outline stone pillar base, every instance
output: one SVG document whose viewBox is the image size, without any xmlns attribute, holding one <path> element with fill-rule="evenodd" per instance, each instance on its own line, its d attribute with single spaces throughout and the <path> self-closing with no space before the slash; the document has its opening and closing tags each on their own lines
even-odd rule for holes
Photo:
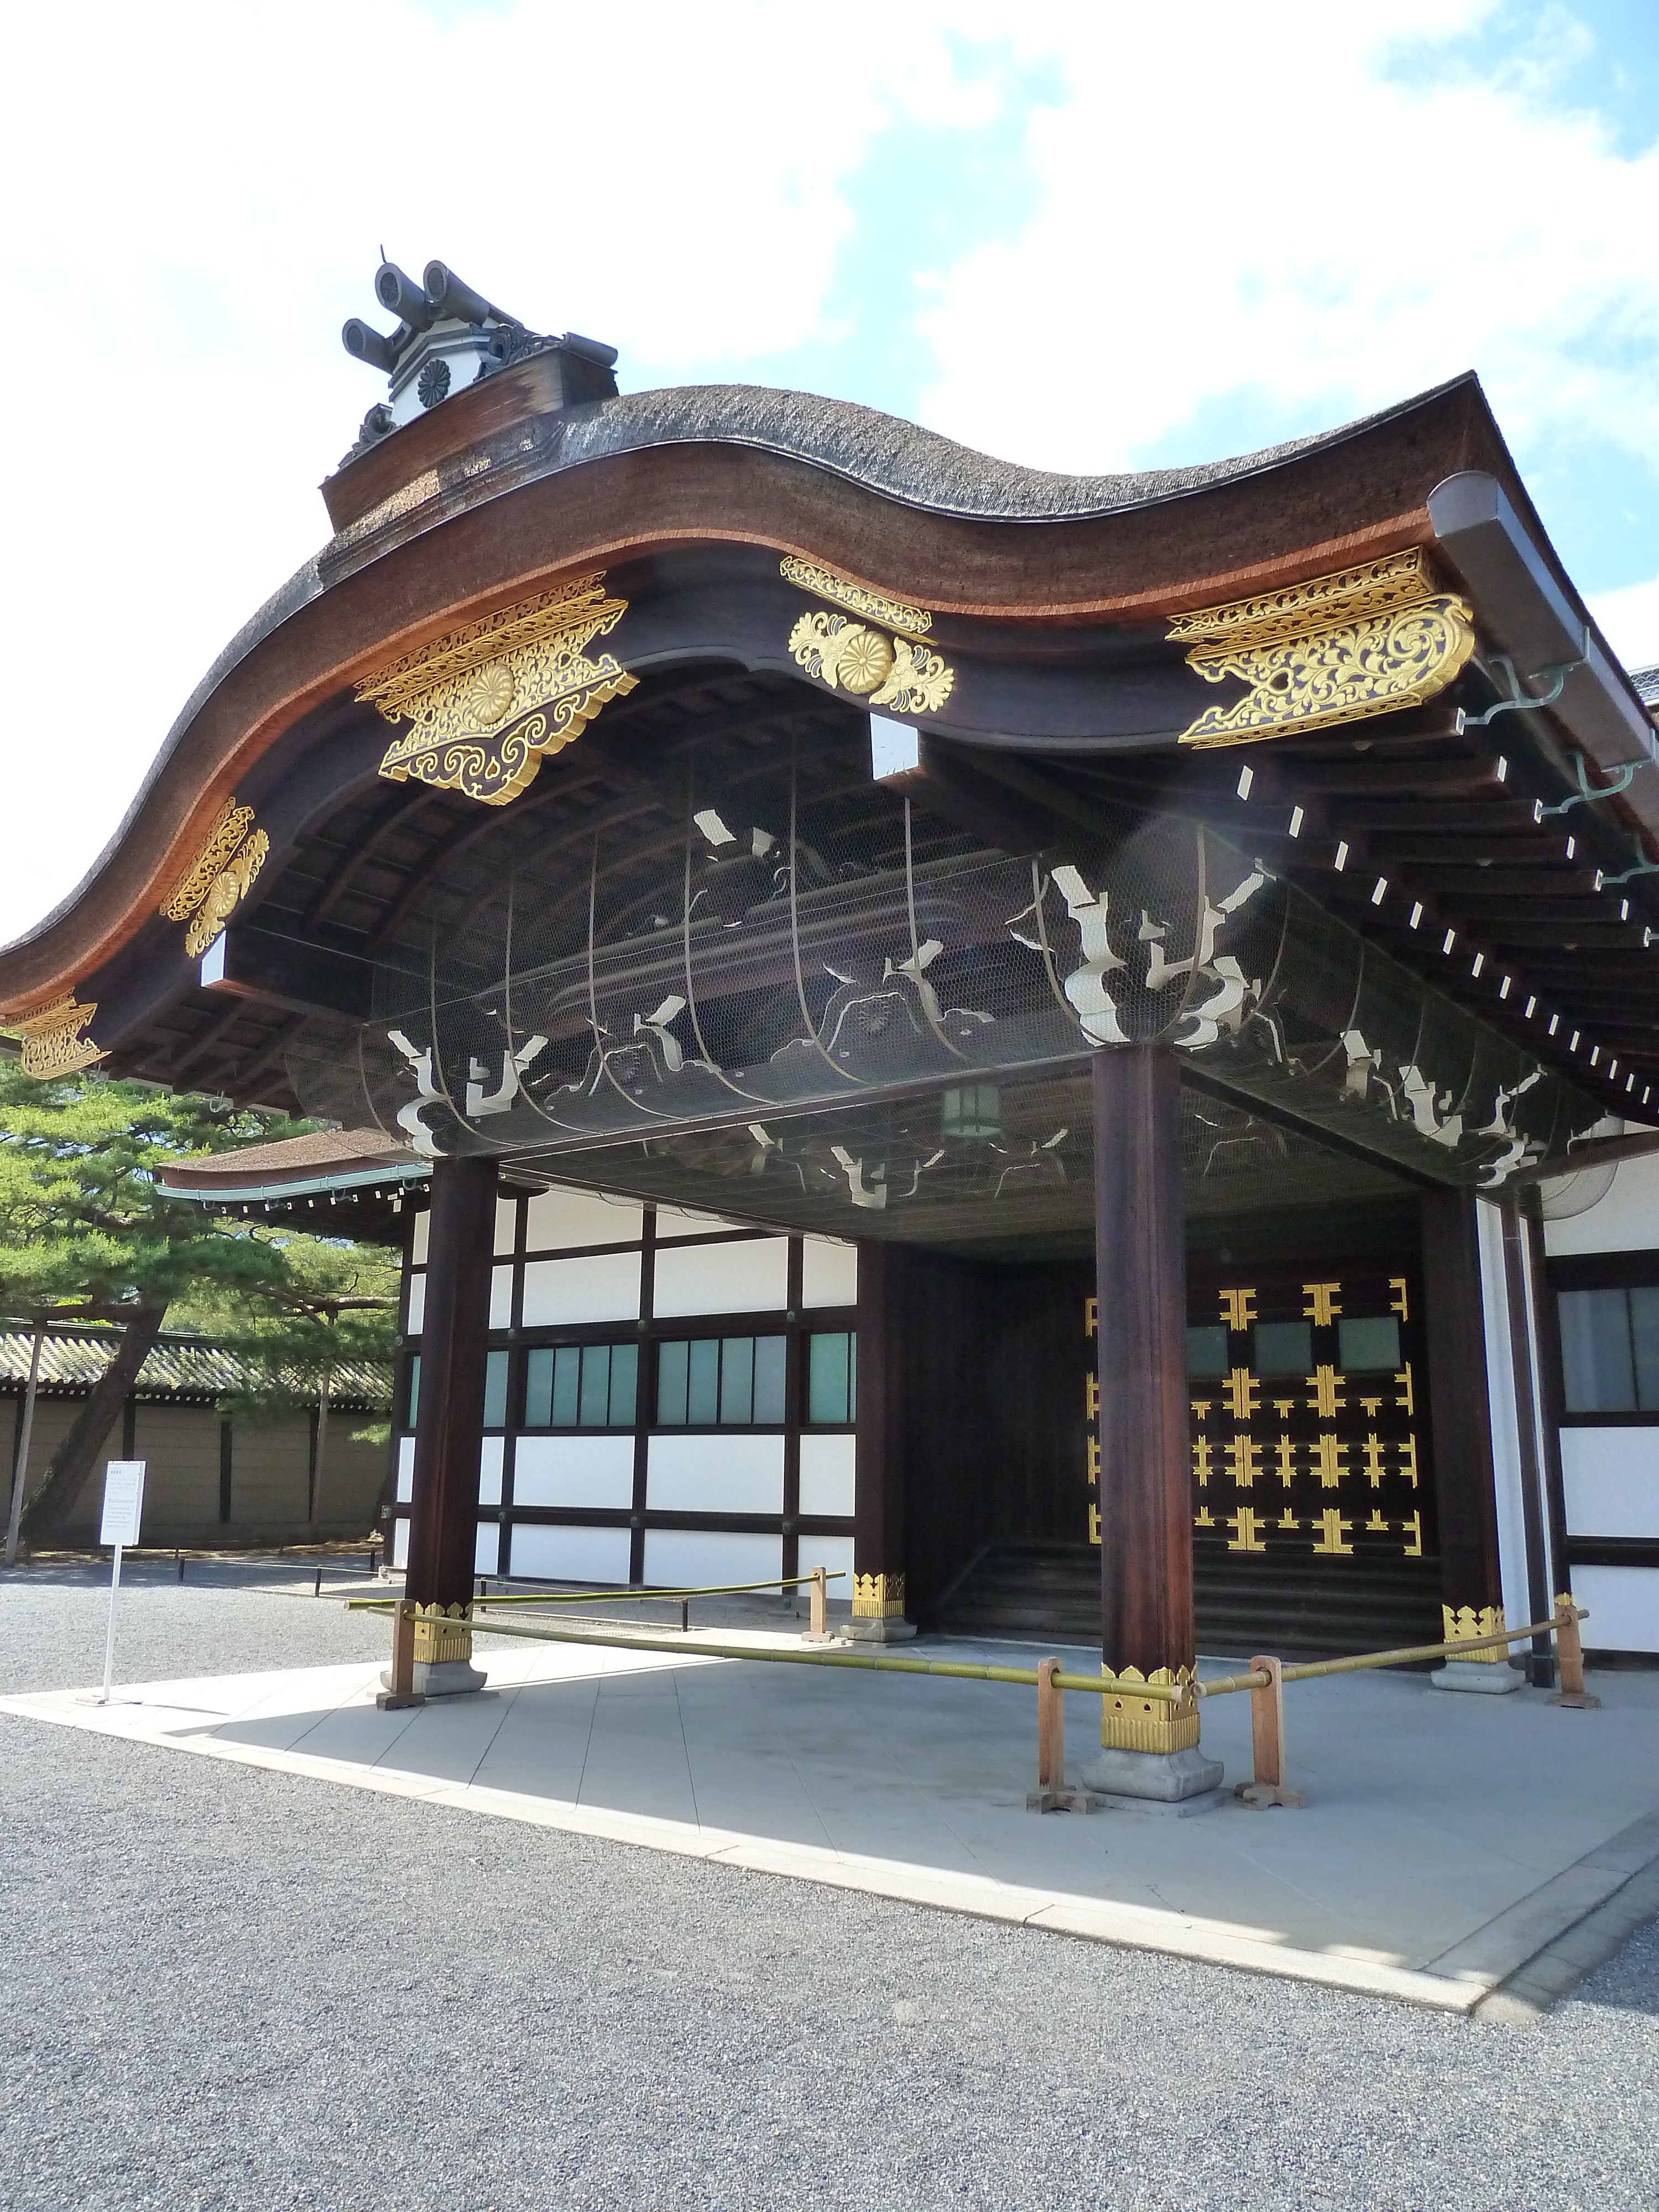
<svg viewBox="0 0 1659 2212">
<path fill-rule="evenodd" d="M 882 1617 L 854 1616 L 841 1625 L 837 1633 L 853 1641 L 880 1644 L 896 1643 L 914 1639 L 919 1632 L 915 1623 L 901 1616 Z"/>
<path fill-rule="evenodd" d="M 1503 1694 L 1521 1689 L 1524 1685 L 1523 1674 L 1505 1662 L 1492 1663 L 1470 1660 L 1449 1660 L 1431 1674 L 1431 1681 L 1437 1689 L 1480 1694 Z"/>
<path fill-rule="evenodd" d="M 412 1692 L 415 1698 L 424 1699 L 465 1694 L 481 1690 L 486 1686 L 487 1675 L 467 1660 L 447 1660 L 433 1662 L 416 1661 L 413 1668 Z M 395 1687 L 391 1669 L 382 1671 L 381 1680 L 386 1691 L 393 1692 Z"/>
<path fill-rule="evenodd" d="M 1105 1747 L 1083 1768 L 1080 1778 L 1084 1788 L 1109 1802 L 1116 1801 L 1148 1808 L 1160 1806 L 1194 1813 L 1212 1809 L 1222 1802 L 1221 1786 L 1224 1765 L 1196 1747 L 1159 1753 Z"/>
</svg>

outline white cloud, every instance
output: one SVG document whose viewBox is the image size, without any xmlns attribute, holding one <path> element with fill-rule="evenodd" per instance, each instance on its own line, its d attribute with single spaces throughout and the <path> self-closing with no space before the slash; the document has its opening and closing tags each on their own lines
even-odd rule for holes
<svg viewBox="0 0 1659 2212">
<path fill-rule="evenodd" d="M 1611 647 L 1628 669 L 1659 665 L 1659 579 L 1590 596 L 1587 604 Z"/>
<path fill-rule="evenodd" d="M 1600 434 L 1648 456 L 1659 439 L 1659 276 L 1650 244 L 1659 223 L 1659 151 L 1622 158 L 1596 118 L 1551 104 L 1555 62 L 1576 57 L 1583 37 L 1567 18 L 1547 19 L 1539 41 L 1493 80 L 1476 81 L 1454 68 L 1439 42 L 1492 14 L 1485 0 L 1362 8 L 1298 0 L 1243 8 L 1234 0 L 1189 0 L 1179 11 L 1108 7 L 1065 15 L 1063 100 L 1032 116 L 1029 148 L 1041 204 L 1018 235 L 972 252 L 950 270 L 924 319 L 942 364 L 927 401 L 930 419 L 966 441 L 1054 467 L 1087 470 L 1135 465 L 1156 443 L 1231 391 L 1314 428 L 1386 404 L 1476 366 L 1511 440 Z M 1036 368 L 1012 405 L 1005 357 L 984 339 L 987 323 L 1030 334 Z M 1425 89 L 1385 73 L 1408 47 L 1443 63 Z"/>
<path fill-rule="evenodd" d="M 1492 14 L 1490 0 L 1398 0 L 1386 9 L 1311 0 L 1199 0 L 1157 11 L 1117 0 L 1032 9 L 1009 0 L 846 0 L 832 15 L 766 0 L 526 1 L 448 22 L 405 0 L 88 0 L 6 14 L 0 46 L 12 92 L 0 176 L 12 216 L 3 400 L 9 435 L 3 594 L 15 705 L 3 744 L 11 833 L 0 881 L 0 940 L 30 925 L 71 887 L 115 824 L 179 708 L 224 641 L 325 534 L 317 490 L 380 386 L 337 347 L 339 323 L 363 313 L 380 243 L 416 270 L 434 253 L 538 328 L 575 326 L 621 346 L 625 382 L 769 379 L 788 352 L 826 339 L 832 281 L 938 368 L 922 415 L 969 442 L 1036 464 L 1089 469 L 1131 464 L 1219 398 L 1245 389 L 1316 427 L 1479 364 L 1512 435 L 1601 434 L 1651 452 L 1659 429 L 1658 156 L 1618 157 L 1593 118 L 1559 111 L 1547 44 L 1490 83 L 1455 76 L 1407 91 L 1382 73 L 1403 40 L 1437 40 Z M 1025 125 L 1030 221 L 941 270 L 930 267 L 927 225 L 880 209 L 856 229 L 857 186 L 875 151 L 919 148 L 915 208 L 953 189 L 939 125 L 972 161 L 975 132 L 1005 120 L 1032 78 L 1054 82 Z"/>
<path fill-rule="evenodd" d="M 625 0 L 599 9 L 544 0 L 444 25 L 405 0 L 181 0 L 149 8 L 106 3 L 7 12 L 0 52 L 10 84 L 0 185 L 20 223 L 9 247 L 9 340 L 3 394 L 9 447 L 4 604 L 12 657 L 39 670 L 3 738 L 9 821 L 29 824 L 0 872 L 0 942 L 30 925 L 71 888 L 114 827 L 178 710 L 223 643 L 327 534 L 317 489 L 384 386 L 339 349 L 340 323 L 374 307 L 369 287 L 381 242 L 416 274 L 434 254 L 535 328 L 578 328 L 621 346 L 628 384 L 766 374 L 766 361 L 813 334 L 852 216 L 845 189 L 881 131 L 921 120 L 971 127 L 988 118 L 995 89 L 959 79 L 942 30 L 945 0 L 907 15 L 904 68 L 860 64 L 885 51 L 891 16 L 870 0 L 839 9 L 835 23 L 763 0 Z"/>
</svg>

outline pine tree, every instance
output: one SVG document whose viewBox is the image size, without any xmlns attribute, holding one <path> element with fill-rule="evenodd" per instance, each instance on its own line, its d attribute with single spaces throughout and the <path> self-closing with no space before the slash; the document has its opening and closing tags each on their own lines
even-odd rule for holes
<svg viewBox="0 0 1659 2212">
<path fill-rule="evenodd" d="M 87 1073 L 42 1084 L 26 1076 L 17 1060 L 0 1056 L 0 1310 L 38 1328 L 58 1322 L 97 1322 L 119 1329 L 110 1363 L 24 1509 L 23 1530 L 36 1543 L 68 1517 L 106 1437 L 170 1311 L 217 1313 L 248 1329 L 337 1330 L 367 1291 L 342 1287 L 349 1263 L 317 1260 L 317 1239 L 283 1239 L 241 1222 L 228 1221 L 169 1193 L 156 1178 L 166 1161 L 301 1133 L 311 1125 Z M 316 1349 L 310 1336 L 295 1340 L 296 1352 Z"/>
</svg>

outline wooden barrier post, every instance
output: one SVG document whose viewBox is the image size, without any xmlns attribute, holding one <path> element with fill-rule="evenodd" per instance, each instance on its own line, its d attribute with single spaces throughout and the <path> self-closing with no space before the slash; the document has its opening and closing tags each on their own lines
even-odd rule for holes
<svg viewBox="0 0 1659 2212">
<path fill-rule="evenodd" d="M 1256 1656 L 1249 1662 L 1250 1673 L 1267 1675 L 1267 1683 L 1253 1687 L 1250 1692 L 1254 1778 L 1251 1783 L 1237 1785 L 1235 1795 L 1244 1805 L 1256 1810 L 1274 1805 L 1295 1808 L 1305 1803 L 1302 1794 L 1288 1787 L 1285 1771 L 1282 1661 L 1269 1656 Z"/>
<path fill-rule="evenodd" d="M 391 1686 L 376 1694 L 376 1706 L 382 1711 L 396 1711 L 423 1705 L 426 1700 L 413 1691 L 415 1626 L 419 1608 L 414 1604 L 401 1600 L 394 1608 Z"/>
<path fill-rule="evenodd" d="M 1027 1809 L 1044 1813 L 1057 1811 L 1093 1812 L 1097 1801 L 1088 1790 L 1067 1787 L 1065 1778 L 1064 1693 L 1056 1686 L 1054 1678 L 1064 1670 L 1059 1658 L 1046 1658 L 1037 1662 L 1038 1738 L 1038 1788 L 1027 1795 Z"/>
<path fill-rule="evenodd" d="M 815 1642 L 828 1641 L 827 1613 L 827 1585 L 825 1567 L 821 1564 L 813 1568 L 810 1595 L 809 1639 Z"/>
<path fill-rule="evenodd" d="M 1557 1705 L 1582 1710 L 1598 1709 L 1602 1701 L 1585 1691 L 1583 1650 L 1576 1604 L 1569 1594 L 1557 1597 L 1554 1614 L 1559 1688 L 1549 1701 Z"/>
</svg>

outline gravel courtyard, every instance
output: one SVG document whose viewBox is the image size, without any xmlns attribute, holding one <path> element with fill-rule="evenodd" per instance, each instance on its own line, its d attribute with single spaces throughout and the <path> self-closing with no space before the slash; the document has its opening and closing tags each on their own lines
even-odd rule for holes
<svg viewBox="0 0 1659 2212">
<path fill-rule="evenodd" d="M 251 2207 L 611 2208 L 889 2207 L 1350 2208 L 1371 2212 L 1650 2208 L 1659 2204 L 1659 1929 L 1651 1927 L 1536 2027 L 1504 2027 L 1004 1926 L 113 1741 L 0 1715 L 5 1919 L 0 2203 L 25 2209 Z M 143 1568 L 123 1593 L 117 1677 L 131 1680 L 376 1657 L 385 1626 L 311 1598 L 309 1569 L 284 1589 L 221 1580 L 185 1584 Z M 106 1585 L 96 1572 L 40 1568 L 0 1578 L 0 1694 L 91 1682 L 101 1673 Z"/>
</svg>

